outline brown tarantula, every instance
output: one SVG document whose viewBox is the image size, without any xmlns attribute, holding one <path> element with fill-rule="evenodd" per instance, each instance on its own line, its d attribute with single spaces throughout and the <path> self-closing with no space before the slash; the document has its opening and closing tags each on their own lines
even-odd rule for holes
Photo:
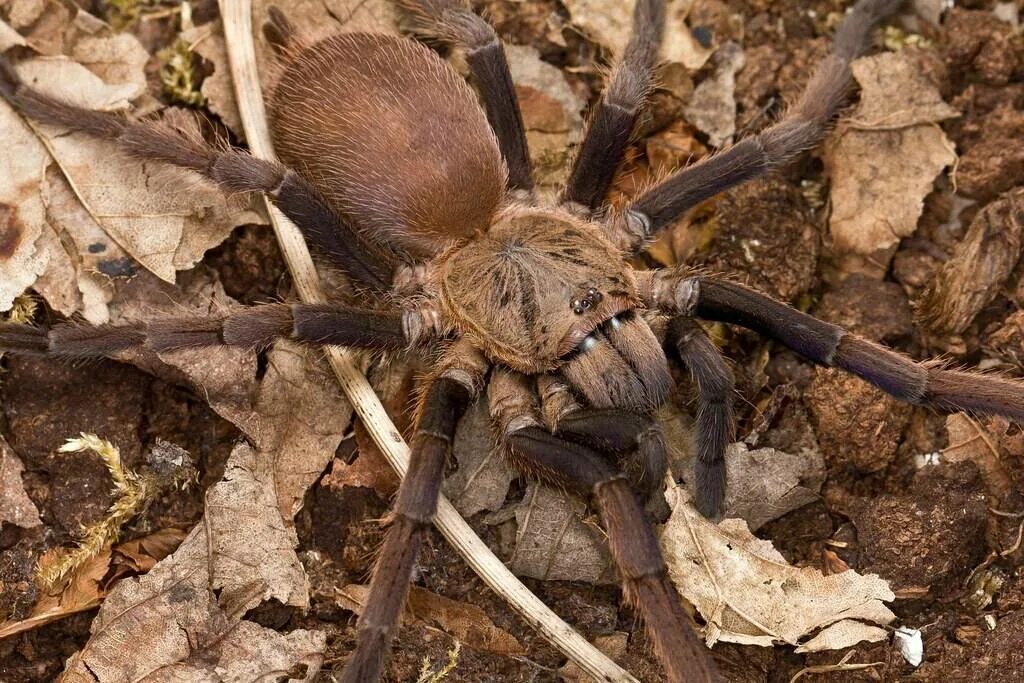
<svg viewBox="0 0 1024 683">
<path fill-rule="evenodd" d="M 283 336 L 310 343 L 432 354 L 415 423 L 410 469 L 401 487 L 358 630 L 358 641 L 341 680 L 376 681 L 402 608 L 422 537 L 434 513 L 445 461 L 458 419 L 469 401 L 485 389 L 502 447 L 519 469 L 591 498 L 601 517 L 628 596 L 645 620 L 669 681 L 719 679 L 670 580 L 657 541 L 633 490 L 656 487 L 666 471 L 666 444 L 651 414 L 664 400 L 672 382 L 665 350 L 675 354 L 695 380 L 699 401 L 695 442 L 696 505 L 707 517 L 719 514 L 726 484 L 723 456 L 731 431 L 732 374 L 696 318 L 734 323 L 768 335 L 816 363 L 845 369 L 909 403 L 1024 418 L 1024 384 L 921 364 L 734 282 L 685 270 L 634 270 L 628 259 L 688 208 L 738 183 L 763 175 L 818 143 L 851 86 L 850 62 L 863 51 L 871 28 L 900 5 L 899 0 L 860 0 L 840 24 L 832 51 L 814 72 L 803 94 L 775 125 L 656 183 L 618 214 L 599 211 L 649 90 L 664 20 L 663 0 L 636 0 L 632 37 L 613 70 L 557 206 L 543 206 L 535 199 L 523 125 L 503 48 L 491 27 L 459 0 L 399 0 L 425 38 L 461 47 L 479 95 L 436 53 L 411 39 L 353 32 L 305 45 L 279 10 L 271 10 L 265 33 L 283 57 L 282 74 L 270 100 L 274 143 L 282 163 L 264 161 L 155 121 L 136 121 L 74 107 L 31 90 L 5 61 L 0 72 L 0 94 L 27 116 L 115 141 L 128 153 L 194 170 L 228 191 L 262 191 L 299 226 L 309 243 L 359 285 L 368 306 L 266 304 L 215 318 L 167 318 L 129 326 L 62 325 L 48 330 L 11 324 L 0 326 L 0 350 L 68 357 L 103 356 L 140 344 L 158 351 L 224 344 L 260 348 Z"/>
</svg>

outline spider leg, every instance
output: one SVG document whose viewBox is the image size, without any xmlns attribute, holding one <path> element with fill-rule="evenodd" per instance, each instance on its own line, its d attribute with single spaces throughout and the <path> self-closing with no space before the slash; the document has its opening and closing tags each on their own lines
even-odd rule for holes
<svg viewBox="0 0 1024 683">
<path fill-rule="evenodd" d="M 13 323 L 0 323 L 0 351 L 24 354 L 73 358 L 104 357 L 139 345 L 160 353 L 182 349 L 226 345 L 256 349 L 271 345 L 276 338 L 287 338 L 315 345 L 333 345 L 386 350 L 400 350 L 408 347 L 435 330 L 428 325 L 430 311 L 371 311 L 338 304 L 268 304 L 249 307 L 221 316 L 173 316 L 125 325 L 62 324 L 48 329 Z"/>
<path fill-rule="evenodd" d="M 952 412 L 961 411 L 1000 415 L 1024 423 L 1024 382 L 980 373 L 946 369 L 934 363 L 919 363 L 895 351 L 850 333 L 838 326 L 812 317 L 751 288 L 725 280 L 706 276 L 687 277 L 685 271 L 655 271 L 641 277 L 650 279 L 642 285 L 648 304 L 666 311 L 740 325 L 775 339 L 805 357 L 821 365 L 843 369 L 858 376 L 902 401 Z"/>
<path fill-rule="evenodd" d="M 581 406 L 563 377 L 556 374 L 546 374 L 537 378 L 537 389 L 540 399 L 540 411 L 545 425 L 554 434 L 598 451 L 616 455 L 619 464 L 641 499 L 646 501 L 659 490 L 668 469 L 668 455 L 663 431 L 658 423 L 649 416 L 614 408 L 601 409 Z"/>
<path fill-rule="evenodd" d="M 621 575 L 627 599 L 637 606 L 646 623 L 658 657 L 665 669 L 667 680 L 677 683 L 684 681 L 721 681 L 709 653 L 696 636 L 692 621 L 682 607 L 681 601 L 667 574 L 667 568 L 652 528 L 624 476 L 601 455 L 586 446 L 570 442 L 547 431 L 536 416 L 532 390 L 526 378 L 510 371 L 495 370 L 487 390 L 492 415 L 498 423 L 509 457 L 524 473 L 532 474 L 594 501 L 608 535 L 609 546 Z"/>
<path fill-rule="evenodd" d="M 64 127 L 116 143 L 126 153 L 144 160 L 156 160 L 196 172 L 211 180 L 226 192 L 263 192 L 299 227 L 306 240 L 350 275 L 373 289 L 384 291 L 389 288 L 395 264 L 393 258 L 372 245 L 344 218 L 330 208 L 311 184 L 300 175 L 278 163 L 258 159 L 240 149 L 211 145 L 201 138 L 197 130 L 190 130 L 159 120 L 133 121 L 114 113 L 93 111 L 64 102 L 38 92 L 22 83 L 11 64 L 0 56 L 0 95 L 23 115 L 41 122 Z"/>
<path fill-rule="evenodd" d="M 786 112 L 782 119 L 758 134 L 744 138 L 730 148 L 674 173 L 645 192 L 622 213 L 613 219 L 612 231 L 618 233 L 621 242 L 639 250 L 645 241 L 697 204 L 733 186 L 760 176 L 791 160 L 800 153 L 816 145 L 826 132 L 829 123 L 845 100 L 852 81 L 850 63 L 865 50 L 873 27 L 902 4 L 902 0 L 859 0 L 837 29 L 832 51 L 815 70 L 801 96 Z"/>
<path fill-rule="evenodd" d="M 575 159 L 569 179 L 562 195 L 562 201 L 594 210 L 603 202 L 622 158 L 638 117 L 653 83 L 653 72 L 664 27 L 664 0 L 639 0 L 634 7 L 633 20 L 633 32 L 621 58 L 613 69 L 606 91 L 602 95 L 590 120 L 585 138 Z"/>
<path fill-rule="evenodd" d="M 499 142 L 499 147 L 508 169 L 508 182 L 511 189 L 529 192 L 533 189 L 532 169 L 522 116 L 505 52 L 500 40 L 492 26 L 469 8 L 463 0 L 397 0 L 398 4 L 409 12 L 416 25 L 416 29 L 423 34 L 457 46 L 464 51 L 471 77 L 480 94 L 487 118 Z"/>
<path fill-rule="evenodd" d="M 429 381 L 421 404 L 413 438 L 409 470 L 403 480 L 393 509 L 391 524 L 375 567 L 366 606 L 358 621 L 356 646 L 340 677 L 341 683 L 370 683 L 379 679 L 385 656 L 407 596 L 414 565 L 424 533 L 431 523 L 436 507 L 443 476 L 443 469 L 459 418 L 476 392 L 486 370 L 486 364 L 478 353 L 457 344 L 448 355 L 449 366 Z"/>
<path fill-rule="evenodd" d="M 677 316 L 669 325 L 668 340 L 675 348 L 697 387 L 698 405 L 696 424 L 694 470 L 696 485 L 695 507 L 706 517 L 715 519 L 721 512 L 726 490 L 725 450 L 733 435 L 734 426 L 731 401 L 734 388 L 734 379 L 731 371 L 721 354 L 701 327 L 691 317 Z"/>
</svg>

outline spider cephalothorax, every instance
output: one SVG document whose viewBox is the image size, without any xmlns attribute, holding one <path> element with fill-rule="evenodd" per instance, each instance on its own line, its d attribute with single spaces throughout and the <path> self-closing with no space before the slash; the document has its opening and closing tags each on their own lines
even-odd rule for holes
<svg viewBox="0 0 1024 683">
<path fill-rule="evenodd" d="M 447 451 L 462 410 L 484 387 L 501 446 L 516 467 L 592 499 L 600 515 L 627 594 L 648 624 L 654 648 L 670 681 L 719 679 L 714 663 L 694 633 L 633 490 L 651 491 L 666 474 L 666 443 L 651 415 L 670 391 L 669 354 L 679 361 L 695 381 L 698 403 L 694 449 L 695 504 L 708 517 L 719 514 L 725 491 L 724 453 L 732 430 L 730 370 L 696 318 L 734 323 L 768 335 L 817 363 L 847 370 L 903 400 L 940 409 L 988 412 L 1024 419 L 1024 387 L 1016 381 L 923 365 L 729 280 L 686 270 L 633 270 L 629 260 L 661 229 L 702 200 L 781 165 L 820 140 L 850 86 L 850 62 L 864 49 L 870 29 L 900 4 L 897 0 L 859 0 L 838 28 L 833 51 L 811 77 L 806 90 L 778 123 L 648 188 L 618 214 L 599 211 L 650 88 L 664 16 L 663 0 L 636 0 L 633 35 L 612 73 L 556 206 L 541 206 L 534 194 L 523 126 L 503 49 L 492 29 L 460 0 L 400 0 L 421 33 L 461 49 L 481 99 L 436 53 L 410 40 L 357 33 L 305 44 L 280 12 L 272 9 L 266 32 L 284 59 L 272 100 L 274 142 L 284 164 L 262 161 L 159 121 L 133 121 L 56 101 L 21 83 L 15 67 L 0 59 L 0 94 L 27 116 L 115 141 L 128 153 L 194 170 L 228 191 L 263 191 L 297 224 L 310 244 L 357 283 L 366 305 L 269 304 L 202 319 L 169 318 L 122 326 L 61 325 L 50 329 L 0 324 L 0 350 L 68 357 L 107 355 L 141 344 L 158 351 L 224 344 L 261 348 L 280 336 L 316 344 L 423 353 L 435 366 L 426 379 L 415 424 L 411 461 L 358 627 L 358 643 L 341 678 L 350 683 L 377 680 L 404 601 L 422 534 L 434 514 Z"/>
</svg>

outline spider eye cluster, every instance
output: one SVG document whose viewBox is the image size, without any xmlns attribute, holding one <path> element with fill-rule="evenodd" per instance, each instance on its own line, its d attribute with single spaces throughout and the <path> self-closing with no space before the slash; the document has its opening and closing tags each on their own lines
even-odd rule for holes
<svg viewBox="0 0 1024 683">
<path fill-rule="evenodd" d="M 586 290 L 582 296 L 578 296 L 572 299 L 570 306 L 571 310 L 577 315 L 581 315 L 589 311 L 603 299 L 603 295 L 595 288 L 591 287 Z"/>
</svg>

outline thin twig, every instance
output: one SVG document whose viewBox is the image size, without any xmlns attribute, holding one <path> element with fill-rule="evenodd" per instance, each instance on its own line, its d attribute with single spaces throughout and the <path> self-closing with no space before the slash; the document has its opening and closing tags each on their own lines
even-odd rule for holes
<svg viewBox="0 0 1024 683">
<path fill-rule="evenodd" d="M 433 523 L 480 577 L 535 629 L 587 673 L 599 681 L 613 683 L 638 683 L 635 679 L 577 633 L 519 581 L 472 530 L 447 499 L 441 496 Z M 256 157 L 268 159 L 274 158 L 257 71 L 252 33 L 251 0 L 219 0 L 228 54 L 239 111 L 250 150 Z M 365 378 L 352 362 L 350 352 L 336 347 L 328 347 L 326 355 L 345 393 L 375 442 L 399 476 L 404 476 L 408 467 L 410 450 Z M 322 303 L 325 299 L 308 249 L 297 227 L 279 211 L 267 202 L 271 222 L 301 300 L 307 303 Z"/>
<path fill-rule="evenodd" d="M 851 664 L 847 663 L 854 653 L 854 651 L 849 651 L 837 664 L 811 666 L 803 668 L 799 671 L 790 679 L 789 683 L 794 683 L 805 674 L 826 673 L 842 671 L 851 671 L 883 666 L 886 662 L 856 663 Z"/>
</svg>

